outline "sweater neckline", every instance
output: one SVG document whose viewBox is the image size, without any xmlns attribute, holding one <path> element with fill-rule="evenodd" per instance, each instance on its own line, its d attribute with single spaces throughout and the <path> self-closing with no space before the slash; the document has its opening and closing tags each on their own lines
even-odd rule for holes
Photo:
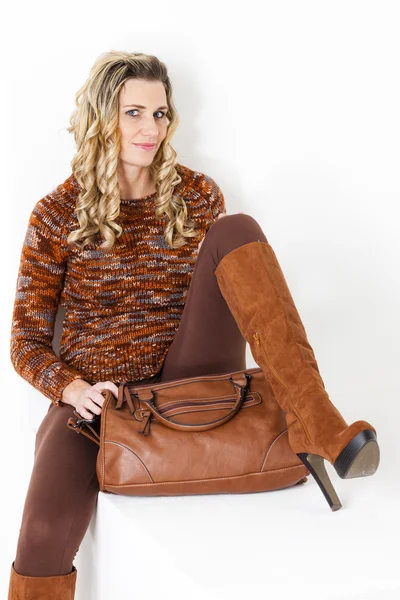
<svg viewBox="0 0 400 600">
<path fill-rule="evenodd" d="M 157 194 L 158 192 L 156 191 L 151 194 L 138 198 L 126 198 L 122 199 L 121 197 L 120 201 L 122 203 L 134 203 L 141 202 L 154 198 Z"/>
</svg>

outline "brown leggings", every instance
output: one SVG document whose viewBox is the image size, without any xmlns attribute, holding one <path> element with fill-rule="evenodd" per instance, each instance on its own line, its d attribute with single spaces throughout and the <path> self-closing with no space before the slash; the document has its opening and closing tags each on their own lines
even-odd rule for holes
<svg viewBox="0 0 400 600">
<path fill-rule="evenodd" d="M 71 573 L 74 559 L 91 519 L 99 491 L 96 469 L 98 446 L 83 435 L 78 435 L 66 426 L 68 418 L 73 416 L 74 407 L 67 405 L 57 408 L 52 402 L 36 434 L 34 462 L 24 507 L 14 567 L 18 574 L 43 577 Z M 227 372 L 246 368 L 246 343 L 219 289 L 214 272 L 220 260 L 229 252 L 237 247 L 256 240 L 267 241 L 261 227 L 253 217 L 244 213 L 225 216 L 214 223 L 205 236 L 194 269 L 179 327 L 159 373 L 138 383 L 160 382 L 180 378 Z"/>
</svg>

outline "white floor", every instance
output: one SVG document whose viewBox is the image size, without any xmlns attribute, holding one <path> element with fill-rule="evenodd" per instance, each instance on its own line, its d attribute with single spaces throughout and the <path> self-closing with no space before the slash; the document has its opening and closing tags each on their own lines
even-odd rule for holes
<svg viewBox="0 0 400 600">
<path fill-rule="evenodd" d="M 263 493 L 150 498 L 126 497 L 100 493 L 97 508 L 75 561 L 78 571 L 77 600 L 135 600 L 139 598 L 173 600 L 293 599 L 300 600 L 398 600 L 400 596 L 399 511 L 400 483 L 383 460 L 375 476 L 341 481 L 331 465 L 324 462 L 344 507 L 333 513 L 311 475 L 306 483 L 289 489 Z M 381 456 L 385 454 L 385 446 L 381 441 Z"/>
</svg>

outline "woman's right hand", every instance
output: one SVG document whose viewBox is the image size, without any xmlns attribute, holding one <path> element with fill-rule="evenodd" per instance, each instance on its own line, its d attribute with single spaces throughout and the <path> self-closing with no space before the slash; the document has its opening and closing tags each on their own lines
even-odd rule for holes
<svg viewBox="0 0 400 600">
<path fill-rule="evenodd" d="M 82 379 L 76 379 L 64 388 L 62 396 L 62 401 L 75 407 L 77 412 L 85 419 L 93 419 L 95 415 L 100 415 L 102 411 L 102 406 L 105 399 L 101 392 L 108 388 L 118 399 L 118 388 L 116 384 L 110 381 L 101 382 L 91 385 Z"/>
</svg>

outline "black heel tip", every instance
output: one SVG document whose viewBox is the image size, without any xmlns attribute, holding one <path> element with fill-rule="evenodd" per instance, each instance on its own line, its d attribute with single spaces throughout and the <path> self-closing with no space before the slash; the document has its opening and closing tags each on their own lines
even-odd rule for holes
<svg viewBox="0 0 400 600">
<path fill-rule="evenodd" d="M 343 479 L 374 475 L 377 469 L 380 461 L 380 452 L 378 444 L 376 440 L 376 433 L 368 428 L 367 430 L 362 431 L 353 438 L 340 453 L 333 465 L 339 476 Z"/>
</svg>

